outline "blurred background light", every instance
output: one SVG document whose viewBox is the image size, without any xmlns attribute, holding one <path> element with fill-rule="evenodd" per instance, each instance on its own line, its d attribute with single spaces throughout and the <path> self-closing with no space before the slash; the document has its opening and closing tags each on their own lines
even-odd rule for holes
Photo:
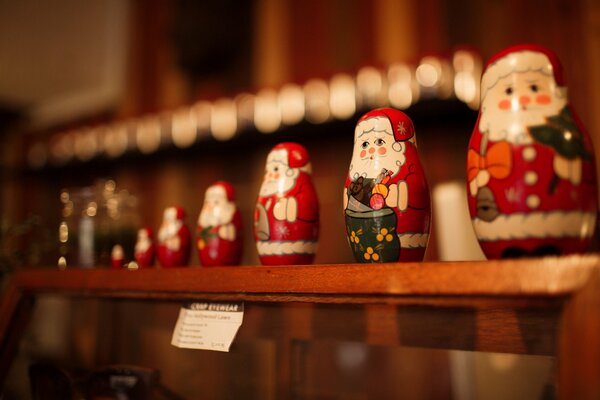
<svg viewBox="0 0 600 400">
<path fill-rule="evenodd" d="M 124 123 L 110 126 L 105 129 L 99 131 L 103 144 L 104 152 L 111 158 L 116 158 L 124 154 L 127 149 L 129 139 L 128 136 L 128 125 Z"/>
<path fill-rule="evenodd" d="M 171 134 L 173 142 L 177 148 L 186 148 L 191 146 L 197 139 L 197 115 L 192 108 L 187 108 L 187 107 L 177 111 L 172 115 L 171 122 Z"/>
<path fill-rule="evenodd" d="M 199 140 L 211 137 L 210 130 L 210 125 L 212 109 L 212 104 L 208 101 L 201 101 L 194 103 L 191 107 L 192 113 L 195 115 L 197 134 L 198 141 Z"/>
<path fill-rule="evenodd" d="M 254 123 L 257 130 L 262 133 L 274 133 L 281 125 L 281 116 L 278 92 L 273 89 L 263 89 L 256 94 L 254 108 Z"/>
<path fill-rule="evenodd" d="M 232 139 L 235 135 L 237 131 L 237 111 L 235 102 L 229 98 L 221 98 L 212 103 L 210 126 L 213 137 L 220 141 L 224 141 Z"/>
<path fill-rule="evenodd" d="M 279 92 L 279 99 L 281 110 L 281 115 L 282 123 L 286 125 L 294 125 L 299 123 L 305 118 L 305 100 L 304 93 L 301 86 L 290 83 L 282 86 Z"/>
<path fill-rule="evenodd" d="M 144 154 L 150 154 L 156 151 L 160 147 L 161 141 L 161 127 L 160 118 L 156 117 L 147 117 L 138 123 L 136 130 L 136 140 L 139 151 Z"/>
<path fill-rule="evenodd" d="M 407 64 L 401 63 L 395 63 L 389 66 L 387 75 L 388 79 L 388 94 L 390 105 L 400 109 L 405 109 L 412 105 L 418 96 L 415 96 L 415 91 L 418 91 L 418 86 L 413 78 L 413 72 Z"/>
<path fill-rule="evenodd" d="M 310 122 L 316 124 L 326 122 L 330 117 L 329 96 L 330 96 L 328 83 L 321 79 L 311 79 L 304 84 L 304 92 L 306 112 L 306 119 Z"/>
<path fill-rule="evenodd" d="M 88 161 L 95 157 L 98 151 L 98 137 L 97 133 L 101 129 L 95 128 L 93 129 L 88 129 L 77 132 L 74 136 L 74 148 L 75 156 L 81 161 Z"/>
<path fill-rule="evenodd" d="M 341 73 L 333 76 L 330 81 L 330 107 L 332 116 L 338 119 L 347 119 L 353 116 L 356 111 L 356 89 L 355 80 L 350 75 Z"/>
<path fill-rule="evenodd" d="M 388 101 L 387 84 L 382 72 L 378 69 L 372 66 L 368 66 L 360 69 L 357 74 L 356 78 L 357 96 L 360 108 L 371 108 L 380 107 L 386 105 Z"/>
<path fill-rule="evenodd" d="M 476 52 L 467 50 L 457 50 L 453 55 L 452 63 L 455 71 L 454 84 L 454 91 L 457 98 L 465 103 L 471 108 L 475 110 L 479 108 L 480 98 L 480 83 L 483 65 L 481 57 Z"/>
<path fill-rule="evenodd" d="M 63 164 L 70 160 L 73 156 L 73 135 L 69 132 L 64 132 L 53 136 L 50 140 L 50 154 L 54 162 L 58 164 Z"/>
<path fill-rule="evenodd" d="M 248 93 L 242 93 L 234 97 L 234 102 L 236 103 L 237 113 L 237 130 L 240 131 L 251 129 L 254 125 L 254 113 L 255 95 Z"/>
<path fill-rule="evenodd" d="M 438 59 L 434 57 L 426 57 L 421 60 L 419 65 L 416 70 L 416 77 L 420 85 L 426 88 L 433 88 L 439 85 L 441 80 L 442 73 L 441 69 L 441 65 Z"/>
</svg>

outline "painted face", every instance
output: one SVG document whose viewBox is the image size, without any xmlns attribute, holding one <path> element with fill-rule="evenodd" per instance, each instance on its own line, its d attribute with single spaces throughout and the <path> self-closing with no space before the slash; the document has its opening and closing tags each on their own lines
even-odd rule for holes
<svg viewBox="0 0 600 400">
<path fill-rule="evenodd" d="M 287 160 L 287 152 L 283 149 L 271 151 L 267 158 L 263 182 L 259 194 L 264 197 L 279 193 L 284 194 L 293 188 L 300 173 L 299 168 L 289 168 Z"/>
<path fill-rule="evenodd" d="M 140 241 L 144 241 L 149 239 L 148 231 L 145 229 L 139 229 L 138 232 L 137 240 Z"/>
<path fill-rule="evenodd" d="M 159 240 L 163 241 L 170 237 L 176 236 L 178 231 L 183 226 L 183 221 L 177 219 L 177 211 L 175 207 L 170 207 L 166 209 L 165 208 L 163 222 L 160 229 L 158 233 Z"/>
<path fill-rule="evenodd" d="M 172 223 L 176 221 L 177 217 L 177 213 L 175 208 L 174 207 L 170 207 L 165 209 L 163 216 L 163 222 L 166 223 Z"/>
<path fill-rule="evenodd" d="M 138 234 L 137 241 L 135 247 L 135 251 L 138 252 L 146 251 L 150 246 L 151 242 L 148 233 L 149 232 L 145 229 L 140 229 L 139 231 L 138 229 Z"/>
<path fill-rule="evenodd" d="M 120 245 L 116 245 L 112 247 L 111 257 L 116 260 L 122 260 L 124 256 L 124 252 L 122 246 Z"/>
<path fill-rule="evenodd" d="M 361 176 L 368 178 L 376 178 L 384 169 L 391 171 L 395 176 L 405 161 L 405 147 L 403 143 L 399 142 L 395 142 L 391 125 L 388 119 L 384 117 L 372 117 L 360 122 L 355 129 L 355 136 L 352 160 L 349 171 L 349 177 L 354 180 Z"/>
<path fill-rule="evenodd" d="M 554 100 L 555 84 L 554 79 L 543 74 L 544 73 L 529 71 L 531 72 L 517 73 L 510 77 L 506 77 L 500 80 L 489 92 L 491 106 L 500 112 L 505 111 L 532 111 L 551 108 Z"/>
<path fill-rule="evenodd" d="M 235 206 L 233 202 L 228 201 L 224 188 L 218 185 L 216 185 L 208 188 L 206 192 L 203 206 L 199 218 L 199 225 L 204 227 L 222 225 L 230 222 L 235 211 Z"/>
<path fill-rule="evenodd" d="M 481 108 L 480 131 L 489 133 L 489 138 L 494 141 L 505 140 L 514 143 L 530 143 L 532 139 L 527 132 L 527 127 L 546 124 L 547 117 L 559 114 L 561 110 L 567 103 L 565 89 L 557 85 L 552 74 L 552 70 L 545 65 L 525 69 L 523 65 L 518 65 L 515 71 L 508 71 L 488 87 L 483 99 Z M 534 66 L 543 62 L 544 58 L 549 66 L 551 62 L 544 56 L 538 53 L 532 53 L 532 62 Z M 527 62 L 520 59 L 521 63 Z"/>
</svg>

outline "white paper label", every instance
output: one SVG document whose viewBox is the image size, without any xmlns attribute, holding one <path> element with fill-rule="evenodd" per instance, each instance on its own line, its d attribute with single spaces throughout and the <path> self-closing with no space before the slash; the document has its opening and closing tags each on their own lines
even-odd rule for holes
<svg viewBox="0 0 600 400">
<path fill-rule="evenodd" d="M 243 320 L 244 306 L 244 302 L 195 302 L 193 303 L 186 303 L 180 310 L 179 316 L 174 330 L 171 345 L 182 348 L 211 350 L 228 352 L 232 342 Z"/>
</svg>

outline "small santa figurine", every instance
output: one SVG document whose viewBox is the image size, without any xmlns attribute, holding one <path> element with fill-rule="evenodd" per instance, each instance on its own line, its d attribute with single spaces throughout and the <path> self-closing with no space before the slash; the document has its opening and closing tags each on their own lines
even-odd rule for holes
<svg viewBox="0 0 600 400">
<path fill-rule="evenodd" d="M 430 227 L 431 212 L 429 188 L 417 151 L 414 127 L 410 118 L 402 112 L 391 108 L 383 108 L 370 111 L 359 119 L 355 129 L 353 152 L 343 196 L 346 221 L 346 233 L 356 260 L 363 263 L 406 261 L 422 261 L 427 247 Z"/>
<path fill-rule="evenodd" d="M 139 268 L 151 267 L 154 263 L 155 251 L 155 246 L 153 240 L 153 232 L 151 228 L 146 227 L 138 230 L 137 236 L 137 240 L 135 246 L 134 252 L 134 256 Z"/>
<path fill-rule="evenodd" d="M 185 211 L 180 207 L 167 207 L 164 212 L 162 224 L 158 232 L 158 242 L 157 251 L 158 259 L 161 265 L 166 268 L 184 266 L 188 265 L 190 253 L 190 233 L 189 229 L 185 223 Z"/>
<path fill-rule="evenodd" d="M 112 249 L 111 252 L 111 268 L 114 269 L 122 269 L 124 266 L 124 252 L 123 247 L 119 244 L 115 244 Z"/>
<path fill-rule="evenodd" d="M 311 166 L 308 152 L 301 144 L 286 142 L 277 145 L 272 149 L 267 158 L 264 178 L 257 201 L 254 218 L 254 230 L 258 253 L 262 264 L 273 265 L 311 264 L 317 251 L 319 228 L 319 206 L 317 196 L 311 178 Z"/>
<path fill-rule="evenodd" d="M 197 227 L 197 247 L 200 263 L 204 266 L 214 266 L 239 265 L 242 254 L 242 222 L 240 213 L 235 203 L 235 190 L 231 183 L 224 181 L 218 181 L 209 187 L 205 193 L 204 203 L 198 218 Z"/>
<path fill-rule="evenodd" d="M 561 64 L 553 52 L 537 45 L 519 45 L 503 50 L 489 60 L 482 77 L 481 91 L 482 97 L 480 114 L 469 144 L 467 164 L 467 184 L 469 208 L 474 228 L 482 249 L 488 258 L 498 258 L 582 252 L 588 248 L 594 231 L 597 209 L 596 173 L 593 148 L 590 138 L 569 104 L 562 74 Z"/>
</svg>

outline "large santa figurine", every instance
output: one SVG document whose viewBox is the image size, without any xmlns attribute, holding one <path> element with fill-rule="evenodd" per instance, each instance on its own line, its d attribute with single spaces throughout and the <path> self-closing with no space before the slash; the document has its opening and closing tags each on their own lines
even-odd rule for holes
<svg viewBox="0 0 600 400">
<path fill-rule="evenodd" d="M 185 223 L 185 211 L 180 207 L 167 207 L 164 212 L 162 224 L 158 232 L 158 240 L 157 251 L 158 259 L 161 265 L 166 268 L 185 266 L 188 265 L 190 253 L 190 233 L 189 229 Z"/>
<path fill-rule="evenodd" d="M 134 257 L 137 263 L 139 268 L 144 268 L 153 266 L 154 262 L 155 254 L 155 246 L 153 240 L 153 233 L 152 229 L 148 227 L 139 229 L 137 235 L 137 239 L 134 250 Z"/>
<path fill-rule="evenodd" d="M 317 249 L 319 229 L 319 208 L 317 196 L 311 178 L 311 166 L 308 152 L 304 147 L 296 143 L 287 142 L 276 145 L 268 155 L 266 165 L 264 178 L 257 201 L 254 219 L 254 230 L 258 253 L 262 264 L 273 265 L 309 264 L 313 261 Z"/>
<path fill-rule="evenodd" d="M 209 187 L 205 193 L 204 203 L 199 216 L 197 226 L 197 249 L 200 262 L 203 266 L 236 265 L 240 263 L 242 252 L 242 222 L 240 213 L 235 203 L 235 188 L 227 181 L 218 181 Z"/>
<path fill-rule="evenodd" d="M 429 236 L 431 213 L 429 187 L 417 151 L 414 127 L 410 118 L 402 112 L 391 108 L 371 110 L 359 119 L 355 129 L 353 153 L 344 191 L 344 206 L 347 236 L 357 262 L 365 263 L 407 261 L 423 261 Z"/>
<path fill-rule="evenodd" d="M 480 114 L 469 144 L 467 166 L 467 184 L 469 208 L 475 232 L 487 258 L 498 258 L 583 252 L 588 248 L 594 231 L 597 209 L 596 171 L 591 140 L 569 104 L 560 62 L 554 53 L 538 45 L 520 45 L 503 50 L 489 60 L 483 75 L 481 87 L 482 98 Z"/>
</svg>

